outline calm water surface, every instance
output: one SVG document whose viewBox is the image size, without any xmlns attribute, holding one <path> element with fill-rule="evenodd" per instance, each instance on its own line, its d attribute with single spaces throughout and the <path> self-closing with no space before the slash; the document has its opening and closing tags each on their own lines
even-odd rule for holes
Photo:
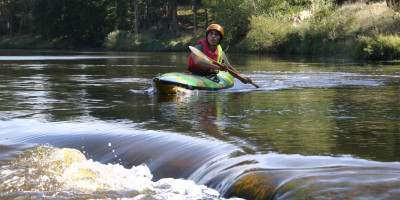
<svg viewBox="0 0 400 200">
<path fill-rule="evenodd" d="M 180 72 L 186 69 L 187 53 L 127 53 L 85 52 L 21 51 L 0 51 L 0 199 L 51 198 L 80 199 L 124 198 L 141 199 L 214 199 L 225 198 L 264 199 L 397 199 L 400 193 L 400 63 L 366 63 L 350 60 L 278 58 L 267 56 L 229 54 L 230 61 L 243 75 L 251 77 L 253 81 L 262 87 L 257 89 L 236 80 L 233 88 L 216 92 L 192 91 L 177 95 L 164 95 L 153 93 L 152 78 L 159 73 Z"/>
</svg>

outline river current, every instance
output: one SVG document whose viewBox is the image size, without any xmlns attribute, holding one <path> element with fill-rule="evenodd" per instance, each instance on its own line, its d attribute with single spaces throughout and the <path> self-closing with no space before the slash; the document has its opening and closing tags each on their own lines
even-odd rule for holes
<svg viewBox="0 0 400 200">
<path fill-rule="evenodd" d="M 217 91 L 189 91 L 175 95 L 156 94 L 152 87 L 152 78 L 161 73 L 186 71 L 188 53 L 82 52 L 1 50 L 0 58 L 0 199 L 9 199 L 196 199 L 397 199 L 400 194 L 400 62 L 380 62 L 368 63 L 354 60 L 330 59 L 283 58 L 264 55 L 229 54 L 230 62 L 242 74 L 251 78 L 260 88 L 236 80 L 233 88 Z"/>
</svg>

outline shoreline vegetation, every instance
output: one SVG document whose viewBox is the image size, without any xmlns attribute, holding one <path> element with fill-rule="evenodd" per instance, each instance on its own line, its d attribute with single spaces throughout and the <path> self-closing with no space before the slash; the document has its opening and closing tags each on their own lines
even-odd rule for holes
<svg viewBox="0 0 400 200">
<path fill-rule="evenodd" d="M 231 13 L 236 15 L 224 18 L 220 24 L 224 27 L 227 36 L 224 39 L 223 48 L 229 52 L 274 54 L 285 55 L 300 55 L 316 57 L 347 58 L 370 60 L 387 60 L 400 59 L 400 14 L 388 6 L 388 2 L 371 2 L 359 1 L 351 3 L 345 2 L 341 4 L 333 3 L 315 3 L 317 0 L 287 9 L 287 5 L 283 5 L 271 0 L 277 4 L 269 5 L 248 5 L 245 9 L 243 4 L 237 3 L 240 9 Z M 100 44 L 81 46 L 70 39 L 44 37 L 42 33 L 15 34 L 11 36 L 7 35 L 0 36 L 0 49 L 57 49 L 70 50 L 89 49 L 113 51 L 150 51 L 154 52 L 171 51 L 177 52 L 188 51 L 188 46 L 193 45 L 200 39 L 204 37 L 206 23 L 218 23 L 215 19 L 228 13 L 216 12 L 211 12 L 201 8 L 196 10 L 199 23 L 196 32 L 190 22 L 193 17 L 193 10 L 191 6 L 178 6 L 177 17 L 181 28 L 175 31 L 167 30 L 160 30 L 154 27 L 150 27 L 140 32 L 118 28 L 104 35 Z M 252 10 L 252 15 L 246 15 L 244 10 Z M 203 4 L 211 8 L 219 5 Z M 267 7 L 270 12 L 265 12 Z"/>
</svg>

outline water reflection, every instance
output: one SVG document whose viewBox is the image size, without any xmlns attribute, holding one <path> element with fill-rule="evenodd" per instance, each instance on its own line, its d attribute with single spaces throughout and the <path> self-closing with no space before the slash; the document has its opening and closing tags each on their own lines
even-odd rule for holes
<svg viewBox="0 0 400 200">
<path fill-rule="evenodd" d="M 278 92 L 271 92 L 266 95 L 262 93 L 251 94 L 222 92 L 217 95 L 213 93 L 202 93 L 186 96 L 167 96 L 157 99 L 152 108 L 154 123 L 145 124 L 146 129 L 166 129 L 196 136 L 204 133 L 225 141 L 229 141 L 258 152 L 268 152 L 272 151 L 290 154 L 297 153 L 304 155 L 346 155 L 350 154 L 370 159 L 377 159 L 387 161 L 397 161 L 394 152 L 387 146 L 398 142 L 395 138 L 399 128 L 396 123 L 392 123 L 394 119 L 386 119 L 381 117 L 399 110 L 398 103 L 382 99 L 379 104 L 372 105 L 365 102 L 377 102 L 374 92 L 380 93 L 382 98 L 382 90 L 378 87 L 374 90 L 368 89 L 369 95 L 360 95 L 361 91 L 357 86 L 352 89 L 326 88 L 321 94 L 321 89 L 286 90 Z M 378 136 L 373 132 L 379 132 Z M 370 151 L 365 151 L 366 147 Z"/>
<path fill-rule="evenodd" d="M 200 93 L 196 91 L 188 94 L 172 95 L 160 95 L 156 94 L 154 100 L 158 102 L 153 105 L 162 105 L 159 107 L 157 106 L 152 110 L 157 113 L 153 114 L 160 120 L 167 119 L 169 124 L 176 124 L 176 128 L 182 128 L 186 127 L 187 128 L 179 131 L 186 131 L 189 129 L 199 134 L 203 133 L 212 134 L 217 137 L 221 134 L 225 124 L 220 122 L 224 121 L 223 117 L 224 107 L 224 102 L 226 102 L 226 96 L 222 95 L 216 95 L 213 93 Z"/>
</svg>

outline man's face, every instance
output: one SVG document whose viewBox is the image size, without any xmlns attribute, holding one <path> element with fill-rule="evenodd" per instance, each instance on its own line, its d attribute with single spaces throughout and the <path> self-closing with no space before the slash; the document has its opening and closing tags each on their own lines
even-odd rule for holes
<svg viewBox="0 0 400 200">
<path fill-rule="evenodd" d="M 216 45 L 217 45 L 220 40 L 221 37 L 219 33 L 215 30 L 211 30 L 208 34 L 207 40 L 208 40 L 209 45 L 215 46 Z"/>
</svg>

